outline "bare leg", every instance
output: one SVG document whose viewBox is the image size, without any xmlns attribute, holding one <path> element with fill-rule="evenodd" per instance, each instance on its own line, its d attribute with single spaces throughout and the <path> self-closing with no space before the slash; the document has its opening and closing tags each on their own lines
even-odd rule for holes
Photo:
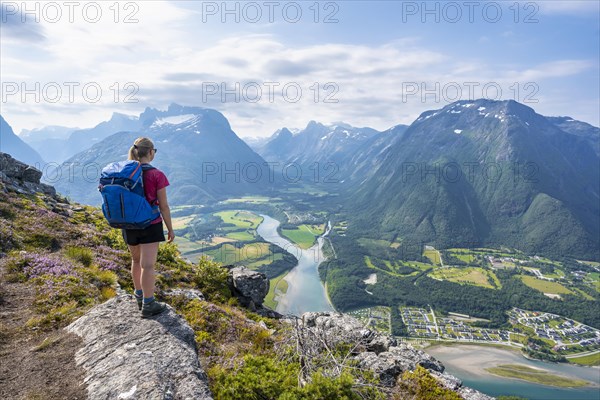
<svg viewBox="0 0 600 400">
<path fill-rule="evenodd" d="M 141 252 L 140 262 L 141 268 L 141 286 L 143 290 L 143 294 L 145 298 L 149 298 L 154 295 L 155 285 L 155 278 L 154 267 L 157 257 L 159 242 L 144 244 L 140 244 Z"/>
<path fill-rule="evenodd" d="M 131 273 L 134 286 L 135 290 L 142 289 L 141 278 L 141 266 L 140 262 L 141 250 L 140 245 L 133 246 L 129 245 L 129 249 L 132 256 Z"/>
</svg>

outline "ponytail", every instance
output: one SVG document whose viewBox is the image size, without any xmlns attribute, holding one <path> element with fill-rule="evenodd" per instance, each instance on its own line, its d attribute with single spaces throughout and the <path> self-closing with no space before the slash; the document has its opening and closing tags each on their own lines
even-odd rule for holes
<svg viewBox="0 0 600 400">
<path fill-rule="evenodd" d="M 139 161 L 138 151 L 137 144 L 136 146 L 135 144 L 131 146 L 128 153 L 128 159 L 130 160 L 134 160 Z"/>
<path fill-rule="evenodd" d="M 128 154 L 128 159 L 133 160 L 140 161 L 140 159 L 145 157 L 149 155 L 154 146 L 153 142 L 148 138 L 144 137 L 140 137 L 135 140 L 134 144 L 130 148 Z"/>
</svg>

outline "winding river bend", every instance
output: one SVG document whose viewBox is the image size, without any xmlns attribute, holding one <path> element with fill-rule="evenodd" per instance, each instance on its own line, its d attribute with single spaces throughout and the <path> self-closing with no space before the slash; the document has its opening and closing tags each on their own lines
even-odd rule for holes
<svg viewBox="0 0 600 400">
<path fill-rule="evenodd" d="M 281 222 L 267 215 L 259 214 L 265 219 L 257 228 L 257 232 L 265 241 L 275 244 L 289 252 L 298 260 L 298 264 L 286 275 L 285 279 L 288 284 L 287 292 L 277 298 L 278 304 L 276 311 L 285 314 L 293 314 L 299 316 L 304 312 L 313 311 L 333 311 L 334 309 L 329 300 L 318 273 L 318 265 L 325 259 L 322 250 L 324 238 L 329 232 L 331 227 L 329 222 L 326 231 L 311 248 L 304 250 L 279 235 L 277 229 Z"/>
</svg>

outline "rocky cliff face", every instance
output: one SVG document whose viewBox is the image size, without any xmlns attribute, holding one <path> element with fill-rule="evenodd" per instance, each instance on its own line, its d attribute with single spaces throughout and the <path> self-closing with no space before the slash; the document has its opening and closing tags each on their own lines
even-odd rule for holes
<svg viewBox="0 0 600 400">
<path fill-rule="evenodd" d="M 65 329 L 82 337 L 84 346 L 76 353 L 76 362 L 87 371 L 86 380 L 89 399 L 212 399 L 206 376 L 200 365 L 197 353 L 194 332 L 187 322 L 169 306 L 168 311 L 152 319 L 141 320 L 133 297 L 121 291 L 118 296 L 94 308 Z M 427 354 L 393 338 L 365 327 L 355 318 L 338 313 L 306 313 L 300 318 L 283 319 L 297 328 L 292 331 L 302 336 L 303 346 L 320 352 L 320 347 L 347 344 L 354 346 L 352 353 L 360 368 L 372 371 L 385 386 L 392 387 L 398 384 L 400 375 L 405 371 L 411 371 L 420 366 L 426 369 L 443 387 L 455 391 L 466 400 L 488 400 L 492 398 L 472 389 L 464 387 L 459 379 L 445 373 L 443 364 Z M 235 282 L 238 298 L 247 300 L 254 297 L 250 304 L 261 304 L 268 282 L 266 277 L 242 267 L 229 269 L 230 284 Z M 164 294 L 168 296 L 183 296 L 190 299 L 205 300 L 198 290 L 176 290 Z"/>
<path fill-rule="evenodd" d="M 33 167 L 15 159 L 9 154 L 0 152 L 0 178 L 5 184 L 7 189 L 20 193 L 33 194 L 39 192 L 52 196 L 56 195 L 55 189 L 51 186 L 40 182 L 42 175 L 41 171 Z"/>
<path fill-rule="evenodd" d="M 321 347 L 326 346 L 334 346 L 340 343 L 354 345 L 354 359 L 358 362 L 358 366 L 371 371 L 380 378 L 381 383 L 386 386 L 392 387 L 398 384 L 400 375 L 406 371 L 413 371 L 419 366 L 425 368 L 443 387 L 455 391 L 466 400 L 489 400 L 494 399 L 471 388 L 464 387 L 459 379 L 451 375 L 444 373 L 445 368 L 441 362 L 421 350 L 416 349 L 409 344 L 397 342 L 395 338 L 364 327 L 358 320 L 350 316 L 339 313 L 320 312 L 322 313 L 304 313 L 299 322 L 301 327 L 310 332 L 312 335 L 303 334 L 304 337 L 311 336 L 316 339 L 311 346 Z"/>
<path fill-rule="evenodd" d="M 82 337 L 84 346 L 76 353 L 76 362 L 87 370 L 86 379 L 89 399 L 150 399 L 154 400 L 179 399 L 212 399 L 205 374 L 200 365 L 196 351 L 196 345 L 192 328 L 171 307 L 165 312 L 152 319 L 140 319 L 139 313 L 134 297 L 121 292 L 118 296 L 94 308 L 65 329 Z"/>
</svg>

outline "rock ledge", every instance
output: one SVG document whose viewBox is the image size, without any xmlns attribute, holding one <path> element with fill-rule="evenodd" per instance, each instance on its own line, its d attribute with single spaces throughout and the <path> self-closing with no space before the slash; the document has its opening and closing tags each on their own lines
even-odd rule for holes
<svg viewBox="0 0 600 400">
<path fill-rule="evenodd" d="M 86 381 L 89 399 L 142 399 L 163 400 L 212 399 L 206 376 L 199 363 L 193 331 L 186 321 L 171 308 L 159 315 L 149 319 L 141 319 L 134 297 L 121 293 L 116 297 L 95 307 L 65 329 L 82 337 L 84 345 L 76 354 L 76 363 L 83 366 L 86 371 Z"/>
</svg>

